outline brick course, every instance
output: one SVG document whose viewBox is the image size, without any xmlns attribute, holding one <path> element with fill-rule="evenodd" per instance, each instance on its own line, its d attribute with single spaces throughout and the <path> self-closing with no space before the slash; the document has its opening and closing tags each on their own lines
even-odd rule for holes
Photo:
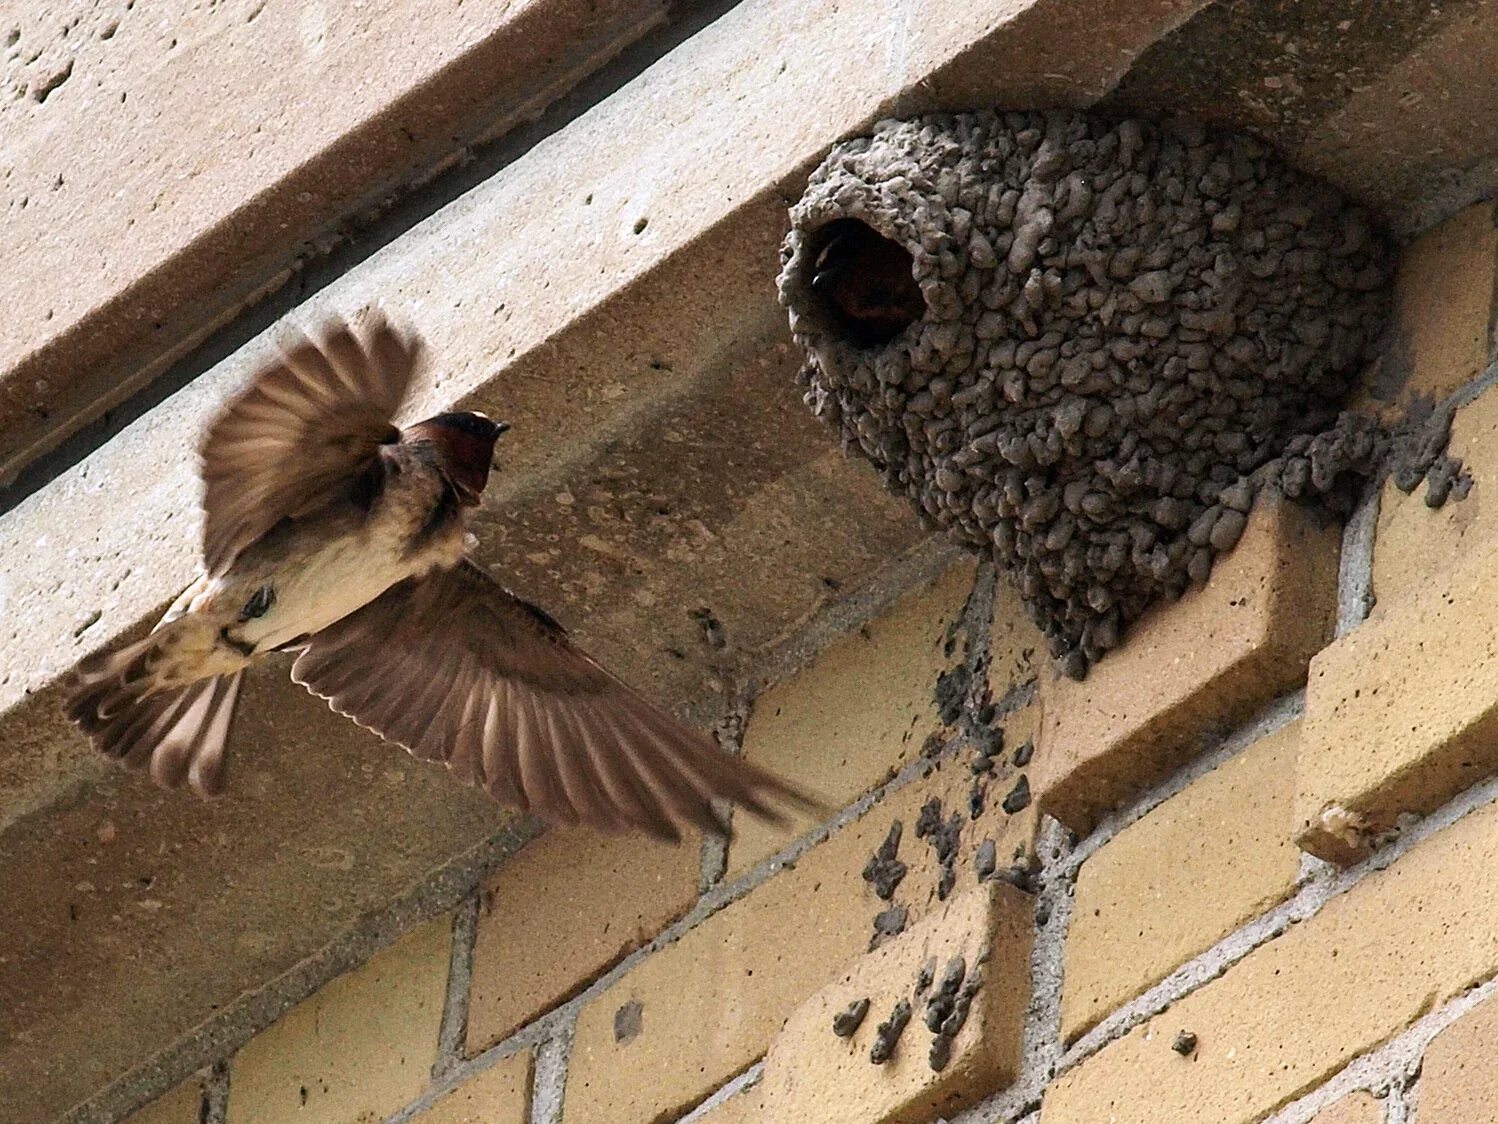
<svg viewBox="0 0 1498 1124">
<path fill-rule="evenodd" d="M 282 1124 L 290 1118 L 308 1124 L 344 1124 L 353 1119 L 384 1118 L 424 1091 L 434 1062 L 451 952 L 452 919 L 442 916 L 411 933 L 348 974 L 332 981 L 242 1048 L 231 1061 L 227 1124 Z"/>
<path fill-rule="evenodd" d="M 1471 206 L 1414 241 L 1402 255 L 1396 295 L 1396 338 L 1391 355 L 1385 359 L 1374 381 L 1374 394 L 1388 402 L 1384 414 L 1394 418 L 1418 399 L 1437 404 L 1464 387 L 1487 368 L 1492 346 L 1493 292 L 1498 280 L 1498 235 L 1491 203 Z M 1492 439 L 1498 400 L 1486 393 L 1456 413 L 1449 451 L 1462 459 L 1478 490 L 1478 503 L 1449 503 L 1436 512 L 1425 505 L 1426 488 L 1423 483 L 1407 496 L 1389 481 L 1382 489 L 1372 572 L 1373 595 L 1385 606 L 1419 592 L 1430 572 L 1454 561 L 1488 536 L 1491 516 L 1484 517 L 1481 492 L 1495 488 Z"/>
<path fill-rule="evenodd" d="M 946 570 L 929 587 L 909 592 L 879 617 L 818 652 L 814 667 L 762 692 L 753 703 L 742 749 L 747 759 L 798 784 L 833 807 L 844 805 L 893 775 L 900 766 L 922 752 L 927 738 L 944 730 L 936 701 L 938 678 L 963 662 L 966 645 L 958 623 L 973 586 L 975 563 L 964 559 Z M 728 874 L 734 876 L 772 854 L 811 824 L 805 818 L 783 829 L 740 815 L 728 856 Z"/>
<path fill-rule="evenodd" d="M 953 1113 L 1013 1079 L 1019 1069 L 1023 1016 L 1028 1000 L 1033 898 L 1007 884 L 990 882 L 950 900 L 920 924 L 855 961 L 843 976 L 814 994 L 791 1015 L 771 1046 L 765 1066 L 764 1120 L 778 1124 L 916 1124 Z M 959 961 L 964 970 L 958 989 L 978 985 L 960 1029 L 948 1040 L 940 1068 L 932 1061 L 938 1040 L 924 1021 L 945 974 Z M 911 1004 L 915 1015 L 899 1037 L 888 1060 L 876 1067 L 869 1058 L 881 1024 L 901 1001 Z M 859 1028 L 847 1038 L 832 1033 L 833 1018 L 861 999 L 870 1004 Z M 920 973 L 933 964 L 935 976 L 922 987 Z"/>
<path fill-rule="evenodd" d="M 1123 1002 L 1164 978 L 1169 972 L 1288 896 L 1296 884 L 1300 859 L 1291 835 L 1298 723 L 1264 737 L 1128 827 L 1088 858 L 1080 867 L 1067 946 L 1062 1008 L 1062 1039 L 1070 1041 Z"/>
<path fill-rule="evenodd" d="M 719 1104 L 691 1117 L 691 1124 L 761 1124 L 764 1120 L 764 1094 L 763 1083 L 759 1082 L 726 1098 Z"/>
<path fill-rule="evenodd" d="M 1328 904 L 1313 918 L 1299 924 L 1059 1078 L 1047 1091 L 1041 1124 L 1079 1124 L 1107 1119 L 1116 1124 L 1250 1123 L 1317 1085 L 1358 1055 L 1400 1031 L 1417 1017 L 1498 971 L 1498 931 L 1487 921 L 1498 907 L 1498 880 L 1485 876 L 1498 858 L 1498 807 L 1477 811 L 1415 845 L 1388 869 L 1376 872 Z M 1197 1046 L 1188 1059 L 1171 1049 L 1178 1032 L 1196 1034 Z"/>
<path fill-rule="evenodd" d="M 412 1124 L 529 1124 L 531 1109 L 531 1086 L 534 1058 L 532 1051 L 525 1050 L 504 1059 L 465 1080 L 430 1107 L 412 1118 Z"/>
<path fill-rule="evenodd" d="M 1421 1068 L 1418 1098 L 1418 1120 L 1444 1124 L 1485 1124 L 1498 1119 L 1498 1073 L 1492 1062 L 1498 1040 L 1498 1003 L 1488 1000 L 1463 1016 L 1436 1036 L 1426 1048 Z"/>
<path fill-rule="evenodd" d="M 467 1028 L 467 1052 L 474 1055 L 570 996 L 629 951 L 647 941 L 690 907 L 697 897 L 700 862 L 695 836 L 677 847 L 625 836 L 608 837 L 580 830 L 554 830 L 533 841 L 491 878 L 482 894 L 474 948 Z"/>
<path fill-rule="evenodd" d="M 1494 735 L 1498 728 L 1498 646 L 1492 590 L 1494 553 L 1487 548 L 1470 552 L 1455 566 L 1432 576 L 1423 592 L 1381 610 L 1316 656 L 1311 665 L 1298 774 L 1296 817 L 1300 846 L 1329 861 L 1347 863 L 1363 855 L 1377 833 L 1394 827 L 1402 813 L 1426 813 L 1498 767 Z"/>
<path fill-rule="evenodd" d="M 1472 480 L 1472 501 L 1450 502 L 1435 511 L 1425 504 L 1426 487 L 1423 483 L 1407 496 L 1390 482 L 1384 486 L 1380 498 L 1372 564 L 1372 590 L 1378 608 L 1393 612 L 1402 602 L 1419 596 L 1430 584 L 1433 575 L 1480 549 L 1498 530 L 1493 511 L 1485 510 L 1482 498 L 1498 489 L 1498 394 L 1489 389 L 1454 413 L 1448 452 L 1462 461 L 1463 468 Z"/>
<path fill-rule="evenodd" d="M 1157 607 L 1134 627 L 1128 644 L 1100 664 L 1080 683 L 1063 678 L 1051 667 L 1042 672 L 1041 702 L 1046 721 L 1040 737 L 1036 787 L 1042 809 L 1078 831 L 1086 831 L 1100 814 L 1124 802 L 1192 756 L 1215 731 L 1225 731 L 1257 709 L 1303 681 L 1310 658 L 1330 636 L 1336 597 L 1338 535 L 1336 527 L 1319 527 L 1305 510 L 1287 503 L 1258 504 L 1235 551 L 1217 563 L 1206 586 L 1186 594 L 1177 604 Z"/>
<path fill-rule="evenodd" d="M 1395 326 L 1397 335 L 1392 354 L 1384 360 L 1370 390 L 1375 399 L 1406 407 L 1418 397 L 1439 402 L 1481 373 L 1489 359 L 1498 239 L 1492 203 L 1470 206 L 1412 241 L 1401 254 L 1395 292 Z"/>
<path fill-rule="evenodd" d="M 200 1081 L 194 1078 L 128 1116 L 121 1124 L 202 1124 L 202 1116 L 204 1092 Z"/>
<path fill-rule="evenodd" d="M 932 845 L 914 833 L 921 809 L 934 799 L 941 801 L 943 819 L 956 815 L 962 830 L 952 863 L 955 894 L 975 885 L 974 861 L 984 838 L 993 838 L 997 865 L 1004 866 L 1029 853 L 1035 823 L 1033 805 L 1010 815 L 993 799 L 974 822 L 965 804 L 973 780 L 964 760 L 953 757 L 925 777 L 888 795 L 855 821 L 808 850 L 760 886 L 642 961 L 581 1008 L 569 1068 L 566 1110 L 580 1120 L 649 1120 L 688 1108 L 765 1053 L 776 1030 L 806 996 L 831 979 L 840 968 L 868 948 L 876 914 L 901 907 L 908 927 L 938 908 L 939 865 Z M 875 896 L 860 874 L 896 819 L 904 826 L 897 857 L 909 867 L 888 904 Z M 1033 728 L 1033 714 L 1019 714 L 1010 723 L 1016 735 Z"/>
<path fill-rule="evenodd" d="M 1310 1124 L 1384 1124 L 1385 1117 L 1383 1107 L 1379 1101 L 1369 1093 L 1360 1091 L 1347 1096 L 1314 1117 Z"/>
</svg>

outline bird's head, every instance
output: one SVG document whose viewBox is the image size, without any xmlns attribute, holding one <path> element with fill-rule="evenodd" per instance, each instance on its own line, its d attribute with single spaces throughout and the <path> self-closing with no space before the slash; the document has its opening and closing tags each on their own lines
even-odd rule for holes
<svg viewBox="0 0 1498 1124">
<path fill-rule="evenodd" d="M 414 436 L 429 442 L 436 448 L 441 468 L 457 492 L 460 501 L 467 506 L 479 505 L 494 459 L 494 449 L 498 438 L 511 427 L 505 422 L 497 422 L 478 412 L 451 412 L 434 416 L 409 427 Z"/>
</svg>

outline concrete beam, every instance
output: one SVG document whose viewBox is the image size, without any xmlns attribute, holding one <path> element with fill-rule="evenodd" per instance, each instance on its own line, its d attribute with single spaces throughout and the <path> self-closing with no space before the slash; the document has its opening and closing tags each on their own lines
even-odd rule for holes
<svg viewBox="0 0 1498 1124">
<path fill-rule="evenodd" d="M 1441 221 L 1470 203 L 1498 192 L 1498 110 L 1486 93 L 1498 54 L 1498 25 L 1486 0 L 1455 0 L 1440 4 L 1371 5 L 1358 0 L 1299 0 L 1295 5 L 1216 0 L 1152 46 L 1107 100 L 1112 107 L 1130 111 L 1176 111 L 1260 133 L 1287 154 L 1294 163 L 1334 182 L 1379 213 L 1396 232 L 1410 236 Z"/>
<path fill-rule="evenodd" d="M 540 0 L 498 5 L 364 4 L 353 10 L 248 1 L 210 6 L 171 0 L 146 7 L 96 8 L 69 20 L 42 5 L 0 23 L 13 98 L 0 99 L 0 133 L 7 141 L 0 197 L 10 250 L 0 289 L 6 320 L 0 328 L 0 485 L 31 459 L 136 392 L 211 332 L 399 195 L 463 156 L 469 149 L 529 121 L 625 46 L 700 5 L 696 0 Z"/>
</svg>

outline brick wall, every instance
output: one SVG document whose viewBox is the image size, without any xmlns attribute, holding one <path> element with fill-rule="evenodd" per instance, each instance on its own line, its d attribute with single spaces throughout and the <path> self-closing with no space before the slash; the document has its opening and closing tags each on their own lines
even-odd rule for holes
<svg viewBox="0 0 1498 1124">
<path fill-rule="evenodd" d="M 1074 0 L 928 5 L 680 2 L 533 2 L 474 16 L 446 10 L 416 35 L 393 5 L 341 23 L 269 4 L 181 6 L 180 23 L 95 15 L 56 31 L 50 6 L 1 33 L 20 176 L 4 190 L 27 244 L 11 280 L 23 330 L 0 346 L 0 420 L 0 480 L 20 471 L 25 493 L 1 506 L 0 594 L 10 640 L 0 651 L 0 1124 L 460 1124 L 1234 1124 L 1475 1124 L 1498 1119 L 1498 608 L 1496 218 L 1498 119 L 1465 97 L 1498 56 L 1498 23 L 1473 0 L 1364 21 L 1361 0 L 1303 0 L 1303 26 L 1269 3 Z M 1154 611 L 1081 684 L 1057 676 L 1011 588 L 987 565 L 930 538 L 804 415 L 772 279 L 786 201 L 828 145 L 892 110 L 1098 100 L 1248 123 L 1373 204 L 1404 235 L 1391 349 L 1360 405 L 1392 417 L 1426 403 L 1454 410 L 1451 445 L 1474 479 L 1469 497 L 1436 510 L 1386 484 L 1339 526 L 1266 500 L 1206 586 Z M 721 732 L 728 747 L 824 796 L 832 816 L 669 847 L 520 822 L 328 715 L 277 674 L 251 678 L 234 796 L 210 807 L 105 772 L 56 715 L 56 678 L 91 648 L 139 627 L 191 572 L 191 467 L 177 448 L 264 351 L 280 318 L 377 299 L 414 314 L 448 365 L 421 396 L 501 411 L 517 421 L 515 451 L 482 534 L 482 553 L 654 696 Z M 291 68 L 262 83 L 265 50 L 348 69 L 387 41 L 413 44 L 367 88 L 265 138 L 276 167 L 232 175 L 238 132 L 194 124 L 195 76 L 214 59 L 245 122 L 316 95 L 321 70 Z M 178 121 L 177 131 L 114 119 L 125 145 L 93 145 L 104 103 Z M 346 246 L 300 287 L 273 297 L 315 243 Z M 126 246 L 76 287 L 29 282 Z M 218 145 L 211 176 L 187 175 L 199 141 Z M 138 189 L 99 193 L 143 178 L 176 185 L 154 202 Z M 54 153 L 92 144 L 90 160 L 59 175 Z M 181 393 L 141 405 L 131 395 L 158 378 Z M 88 428 L 125 398 L 124 430 Z"/>
</svg>

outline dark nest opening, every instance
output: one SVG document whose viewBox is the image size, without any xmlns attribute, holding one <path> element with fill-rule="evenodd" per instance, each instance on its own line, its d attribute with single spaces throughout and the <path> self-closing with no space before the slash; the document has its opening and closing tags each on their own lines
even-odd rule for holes
<svg viewBox="0 0 1498 1124">
<path fill-rule="evenodd" d="M 855 217 L 835 220 L 817 229 L 813 251 L 806 256 L 812 263 L 808 285 L 819 312 L 833 330 L 856 348 L 887 345 L 926 313 L 925 302 L 914 276 L 914 260 L 909 250 L 897 241 L 885 237 Z"/>
</svg>

